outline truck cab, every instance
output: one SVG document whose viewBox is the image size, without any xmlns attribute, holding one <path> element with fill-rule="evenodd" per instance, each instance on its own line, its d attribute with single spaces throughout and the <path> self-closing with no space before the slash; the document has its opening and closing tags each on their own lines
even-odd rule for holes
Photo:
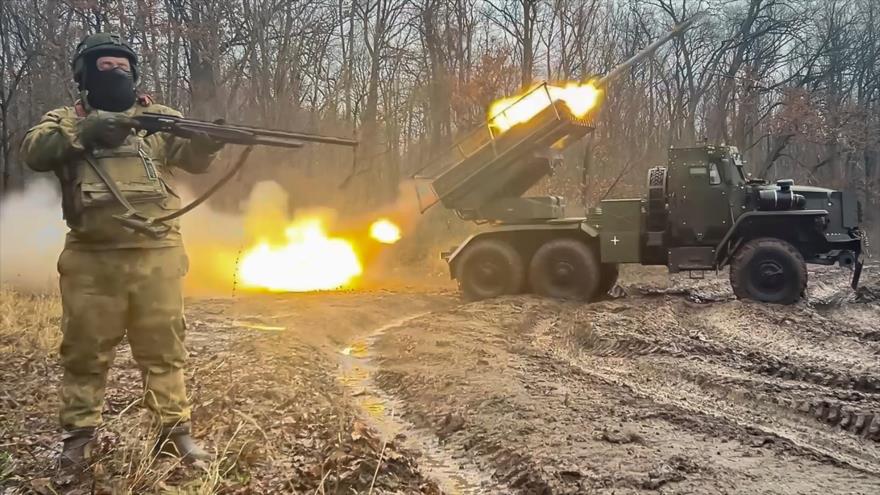
<svg viewBox="0 0 880 495">
<path fill-rule="evenodd" d="M 851 193 L 815 187 L 794 186 L 793 181 L 781 180 L 773 184 L 748 178 L 744 172 L 742 159 L 736 147 L 707 145 L 698 147 L 670 148 L 668 165 L 649 169 L 646 198 L 603 201 L 592 216 L 605 219 L 600 235 L 601 259 L 606 262 L 666 265 L 670 272 L 716 270 L 731 265 L 731 281 L 738 296 L 772 302 L 792 302 L 800 298 L 806 283 L 805 263 L 834 264 L 850 267 L 858 265 L 854 280 L 857 284 L 862 235 L 858 228 L 860 213 L 858 203 Z M 638 239 L 638 249 L 615 242 L 614 239 Z M 623 218 L 643 218 L 638 224 L 619 221 Z"/>
</svg>

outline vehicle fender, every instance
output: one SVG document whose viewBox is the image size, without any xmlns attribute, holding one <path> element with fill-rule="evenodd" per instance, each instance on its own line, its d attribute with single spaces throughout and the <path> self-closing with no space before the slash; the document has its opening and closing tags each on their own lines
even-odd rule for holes
<svg viewBox="0 0 880 495">
<path fill-rule="evenodd" d="M 732 253 L 728 253 L 727 247 L 731 241 L 735 241 L 745 225 L 754 221 L 759 221 L 773 219 L 797 217 L 798 218 L 827 216 L 829 211 L 817 209 L 818 210 L 794 210 L 772 211 L 750 211 L 740 215 L 716 247 L 716 262 L 720 268 L 724 266 Z"/>
</svg>

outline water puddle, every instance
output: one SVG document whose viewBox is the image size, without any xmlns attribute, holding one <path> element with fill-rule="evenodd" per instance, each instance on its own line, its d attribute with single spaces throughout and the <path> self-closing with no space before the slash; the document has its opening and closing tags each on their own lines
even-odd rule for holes
<svg viewBox="0 0 880 495">
<path fill-rule="evenodd" d="M 374 383 L 372 376 L 377 370 L 370 348 L 384 332 L 427 314 L 425 313 L 399 320 L 383 326 L 338 351 L 339 371 L 336 379 L 348 388 L 362 412 L 366 422 L 386 439 L 393 440 L 403 448 L 420 453 L 419 468 L 425 476 L 435 481 L 444 493 L 455 494 L 487 494 L 487 487 L 493 486 L 491 479 L 466 460 L 455 458 L 440 445 L 438 439 L 429 432 L 418 430 L 400 416 L 403 402 L 385 393 Z"/>
<path fill-rule="evenodd" d="M 237 327 L 263 331 L 282 331 L 286 330 L 286 327 L 260 324 L 243 322 L 239 321 L 232 321 L 233 325 Z"/>
<path fill-rule="evenodd" d="M 268 318 L 269 322 L 264 316 L 259 314 L 249 315 L 238 314 L 233 316 L 230 320 L 227 320 L 227 325 L 233 329 L 245 329 L 269 332 L 275 332 L 286 331 L 287 327 L 273 324 L 278 318 Z"/>
</svg>

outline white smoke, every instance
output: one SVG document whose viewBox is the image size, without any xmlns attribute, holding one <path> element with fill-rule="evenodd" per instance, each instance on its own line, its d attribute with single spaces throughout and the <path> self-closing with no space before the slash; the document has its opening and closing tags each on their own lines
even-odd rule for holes
<svg viewBox="0 0 880 495">
<path fill-rule="evenodd" d="M 68 230 L 62 218 L 60 196 L 49 179 L 39 179 L 30 183 L 24 191 L 9 193 L 0 203 L 0 283 L 11 285 L 23 290 L 36 291 L 54 290 L 58 287 L 57 259 L 63 247 L 65 234 Z"/>
<path fill-rule="evenodd" d="M 227 295 L 233 291 L 235 269 L 242 251 L 251 240 L 245 231 L 268 232 L 274 229 L 283 235 L 283 227 L 287 221 L 287 196 L 278 184 L 270 181 L 255 185 L 248 200 L 242 206 L 247 215 L 218 212 L 203 204 L 180 219 L 184 241 L 190 260 L 189 274 L 185 282 L 188 293 Z M 22 290 L 40 292 L 58 289 L 57 259 L 63 248 L 67 227 L 62 218 L 60 195 L 50 180 L 40 178 L 29 183 L 23 191 L 10 193 L 0 203 L 0 283 Z M 177 187 L 184 197 L 183 203 L 188 203 L 193 195 L 183 187 Z"/>
<path fill-rule="evenodd" d="M 204 204 L 182 217 L 181 224 L 184 242 L 190 261 L 189 273 L 185 280 L 185 288 L 188 295 L 231 295 L 237 288 L 236 273 L 241 256 L 259 239 L 283 243 L 285 227 L 296 217 L 303 215 L 322 218 L 329 226 L 337 220 L 332 209 L 317 208 L 297 211 L 293 216 L 289 210 L 288 196 L 282 187 L 273 181 L 256 183 L 246 200 L 240 206 L 241 213 L 219 212 Z M 50 180 L 40 179 L 30 183 L 24 191 L 8 194 L 0 204 L 0 282 L 22 290 L 35 291 L 58 290 L 57 259 L 62 249 L 67 228 L 62 218 L 60 195 Z M 407 212 L 418 209 L 402 206 L 408 200 L 402 199 L 397 204 L 378 211 L 365 213 L 354 221 L 355 226 L 364 227 L 380 216 L 390 218 L 407 230 L 415 223 Z M 374 269 L 374 278 L 385 279 L 378 253 L 373 253 L 367 261 Z M 194 196 L 182 186 L 175 190 L 182 193 L 184 205 Z"/>
</svg>

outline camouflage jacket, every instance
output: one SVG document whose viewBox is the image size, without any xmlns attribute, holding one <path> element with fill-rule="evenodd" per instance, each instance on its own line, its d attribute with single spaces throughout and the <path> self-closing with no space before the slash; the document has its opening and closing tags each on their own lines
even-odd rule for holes
<svg viewBox="0 0 880 495">
<path fill-rule="evenodd" d="M 156 240 L 124 229 L 113 216 L 125 212 L 125 208 L 112 198 L 106 186 L 86 163 L 85 156 L 89 156 L 108 173 L 125 196 L 140 212 L 150 217 L 160 217 L 180 208 L 180 198 L 167 183 L 175 167 L 193 173 L 205 173 L 215 155 L 200 155 L 192 150 L 187 139 L 181 139 L 165 133 L 158 133 L 145 137 L 133 132 L 122 146 L 112 149 L 86 151 L 79 139 L 77 122 L 86 115 L 79 103 L 75 106 L 60 108 L 46 113 L 39 123 L 27 132 L 21 146 L 22 157 L 27 165 L 35 171 L 54 171 L 61 177 L 58 171 L 69 166 L 76 180 L 74 190 L 83 207 L 78 222 L 66 217 L 70 230 L 67 235 L 66 248 L 93 250 L 127 248 L 145 248 L 179 246 L 182 242 L 177 221 L 169 222 L 173 229 L 165 238 Z M 179 112 L 142 97 L 137 104 L 122 114 L 132 116 L 147 112 L 181 116 Z"/>
</svg>

